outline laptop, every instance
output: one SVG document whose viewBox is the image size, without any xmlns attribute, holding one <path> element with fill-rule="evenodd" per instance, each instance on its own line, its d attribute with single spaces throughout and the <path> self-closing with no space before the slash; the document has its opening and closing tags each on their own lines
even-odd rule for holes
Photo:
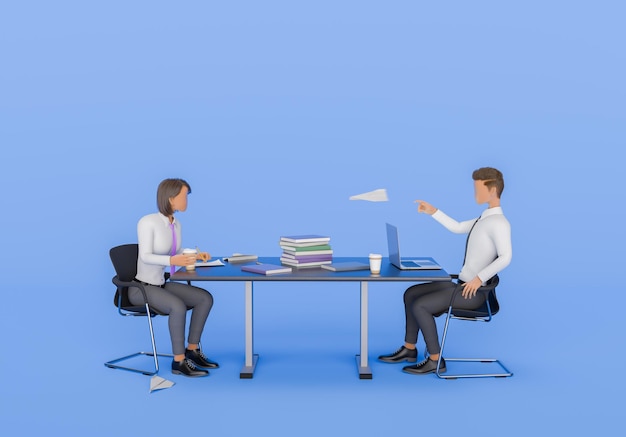
<svg viewBox="0 0 626 437">
<path fill-rule="evenodd" d="M 401 270 L 437 270 L 443 268 L 435 262 L 432 258 L 423 258 L 402 259 L 400 255 L 398 230 L 396 226 L 387 223 L 386 226 L 387 238 L 390 263 Z"/>
</svg>

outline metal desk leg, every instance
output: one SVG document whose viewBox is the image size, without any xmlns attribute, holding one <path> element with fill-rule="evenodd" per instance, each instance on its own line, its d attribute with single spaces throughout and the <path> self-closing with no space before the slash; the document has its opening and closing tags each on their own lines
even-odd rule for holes
<svg viewBox="0 0 626 437">
<path fill-rule="evenodd" d="M 362 281 L 360 284 L 360 354 L 356 356 L 359 375 L 359 379 L 372 379 L 372 373 L 368 363 L 368 282 Z"/>
<path fill-rule="evenodd" d="M 253 351 L 253 281 L 246 281 L 245 284 L 245 362 L 240 374 L 240 379 L 250 379 L 253 377 L 254 371 L 258 357 Z"/>
</svg>

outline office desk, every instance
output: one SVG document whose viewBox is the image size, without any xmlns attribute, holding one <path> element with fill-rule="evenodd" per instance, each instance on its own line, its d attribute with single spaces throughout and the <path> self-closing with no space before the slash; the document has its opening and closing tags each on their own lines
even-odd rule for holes
<svg viewBox="0 0 626 437">
<path fill-rule="evenodd" d="M 444 270 L 399 270 L 390 264 L 388 258 L 383 258 L 380 275 L 372 275 L 368 270 L 344 272 L 334 272 L 320 268 L 309 268 L 293 269 L 293 273 L 289 274 L 263 275 L 241 271 L 241 266 L 249 263 L 226 264 L 218 267 L 197 267 L 194 271 L 188 272 L 184 269 L 180 269 L 169 278 L 174 281 L 236 281 L 245 283 L 245 362 L 240 374 L 240 378 L 252 378 L 258 358 L 253 349 L 253 290 L 254 282 L 360 282 L 360 353 L 356 356 L 359 379 L 372 379 L 372 373 L 368 363 L 368 283 L 373 282 L 416 282 L 447 281 L 451 279 L 448 273 Z M 333 262 L 358 261 L 368 263 L 368 259 L 364 257 L 334 257 Z M 259 262 L 280 265 L 279 257 L 259 257 Z"/>
</svg>

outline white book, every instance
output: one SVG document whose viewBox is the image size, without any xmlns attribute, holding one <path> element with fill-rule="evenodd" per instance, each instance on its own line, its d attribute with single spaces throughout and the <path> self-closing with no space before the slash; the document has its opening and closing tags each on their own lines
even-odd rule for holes
<svg viewBox="0 0 626 437">
<path fill-rule="evenodd" d="M 255 261 L 258 259 L 258 255 L 247 254 L 249 255 L 244 254 L 234 253 L 232 256 L 223 258 L 223 260 L 228 262 L 231 263 L 239 263 L 244 262 Z"/>
</svg>

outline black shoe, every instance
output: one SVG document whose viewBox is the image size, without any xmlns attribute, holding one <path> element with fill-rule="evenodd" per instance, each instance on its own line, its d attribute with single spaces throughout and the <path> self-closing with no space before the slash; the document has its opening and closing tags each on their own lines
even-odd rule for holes
<svg viewBox="0 0 626 437">
<path fill-rule="evenodd" d="M 399 363 L 404 361 L 411 362 L 416 362 L 418 353 L 417 349 L 409 349 L 403 346 L 401 346 L 397 351 L 392 354 L 388 355 L 382 355 L 378 357 L 379 360 L 388 363 Z"/>
<path fill-rule="evenodd" d="M 193 361 L 198 367 L 212 369 L 219 368 L 219 364 L 207 358 L 204 354 L 200 349 L 192 350 L 186 349 L 185 353 L 185 357 Z"/>
<path fill-rule="evenodd" d="M 185 376 L 192 377 L 200 377 L 209 375 L 209 371 L 205 370 L 197 369 L 193 361 L 185 357 L 181 362 L 172 361 L 172 374 L 181 374 Z"/>
<path fill-rule="evenodd" d="M 415 365 L 409 366 L 405 366 L 403 369 L 404 372 L 412 374 L 425 374 L 432 373 L 436 372 L 437 366 L 437 360 L 431 360 L 430 358 L 426 358 L 419 363 Z M 446 373 L 446 366 L 445 361 L 442 357 L 440 366 L 439 373 Z"/>
</svg>

